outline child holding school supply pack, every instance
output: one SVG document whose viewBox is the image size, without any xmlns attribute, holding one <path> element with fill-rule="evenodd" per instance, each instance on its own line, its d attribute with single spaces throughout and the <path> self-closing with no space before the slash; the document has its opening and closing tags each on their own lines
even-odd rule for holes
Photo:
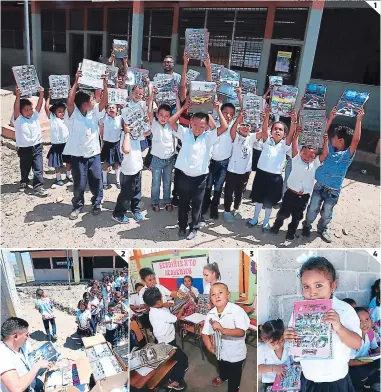
<svg viewBox="0 0 381 392">
<path fill-rule="evenodd" d="M 56 340 L 57 338 L 55 316 L 53 311 L 54 305 L 53 301 L 47 297 L 45 291 L 41 289 L 36 289 L 36 296 L 35 307 L 41 314 L 44 326 L 47 336 L 48 340 Z M 51 324 L 52 330 L 52 335 L 50 332 L 50 328 L 49 324 Z"/>
<path fill-rule="evenodd" d="M 13 114 L 14 122 L 16 145 L 18 148 L 17 152 L 20 160 L 20 168 L 21 178 L 19 191 L 24 192 L 27 188 L 29 181 L 29 175 L 31 168 L 33 171 L 33 194 L 40 197 L 45 197 L 49 194 L 43 187 L 44 183 L 43 174 L 42 141 L 42 131 L 38 117 L 42 107 L 44 90 L 41 86 L 39 90 L 39 98 L 36 106 L 34 110 L 31 100 L 25 98 L 21 98 L 21 90 L 17 88 Z"/>
<path fill-rule="evenodd" d="M 299 359 L 302 368 L 301 387 L 301 392 L 325 392 L 329 391 L 346 392 L 355 392 L 348 371 L 348 363 L 351 357 L 351 349 L 358 350 L 361 346 L 361 336 L 360 321 L 354 309 L 348 304 L 338 299 L 334 295 L 337 285 L 337 274 L 333 265 L 325 257 L 311 257 L 303 263 L 299 273 L 302 286 L 302 294 L 305 300 L 332 299 L 332 309 L 324 314 L 322 321 L 332 326 L 332 357 L 327 359 L 308 357 Z M 293 328 L 287 328 L 284 334 L 285 340 L 289 342 L 298 341 L 300 338 Z M 293 326 L 293 315 L 290 320 L 289 327 Z"/>
<path fill-rule="evenodd" d="M 45 112 L 50 121 L 50 129 L 51 147 L 47 156 L 49 167 L 54 167 L 56 176 L 56 185 L 60 186 L 64 185 L 61 174 L 61 169 L 66 163 L 66 177 L 67 181 L 72 182 L 73 180 L 71 172 L 71 157 L 67 155 L 63 155 L 63 151 L 66 144 L 67 139 L 69 135 L 69 131 L 65 119 L 66 104 L 62 102 L 58 102 L 50 106 L 51 90 L 49 88 L 49 95 L 45 102 Z"/>
</svg>

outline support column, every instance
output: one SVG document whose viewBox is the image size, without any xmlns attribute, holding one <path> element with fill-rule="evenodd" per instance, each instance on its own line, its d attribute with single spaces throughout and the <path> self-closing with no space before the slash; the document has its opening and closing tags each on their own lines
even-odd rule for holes
<svg viewBox="0 0 381 392">
<path fill-rule="evenodd" d="M 71 250 L 72 254 L 73 264 L 74 278 L 74 282 L 76 283 L 80 283 L 79 263 L 79 257 L 78 250 L 74 249 Z M 83 272 L 83 269 L 82 270 Z"/>
<path fill-rule="evenodd" d="M 32 64 L 35 66 L 38 77 L 41 84 L 43 83 L 42 78 L 42 62 L 41 55 L 42 57 L 41 44 L 41 11 L 39 2 L 35 0 L 31 1 L 31 25 L 32 47 Z"/>
<path fill-rule="evenodd" d="M 171 50 L 170 54 L 174 59 L 176 64 L 178 53 L 178 48 L 179 36 L 178 32 L 179 18 L 179 4 L 175 4 L 174 6 L 173 21 L 172 33 L 171 42 Z"/>
<path fill-rule="evenodd" d="M 304 43 L 299 62 L 299 73 L 297 81 L 297 85 L 299 92 L 296 104 L 296 109 L 298 109 L 307 84 L 309 83 L 311 76 L 318 39 L 323 11 L 324 5 L 324 0 L 314 0 L 310 7 L 306 30 Z"/>
<path fill-rule="evenodd" d="M 17 264 L 18 269 L 20 274 L 20 278 L 23 282 L 27 283 L 27 281 L 24 267 L 21 253 L 19 252 L 15 252 L 15 256 Z"/>
<path fill-rule="evenodd" d="M 131 54 L 131 66 L 140 68 L 142 60 L 143 33 L 144 23 L 144 2 L 140 0 L 134 0 L 133 5 L 132 31 Z"/>
<path fill-rule="evenodd" d="M 263 45 L 261 54 L 260 65 L 258 72 L 258 87 L 257 89 L 259 94 L 264 94 L 264 89 L 266 84 L 268 65 L 270 54 L 271 42 L 273 31 L 275 16 L 275 6 L 269 2 L 267 14 L 267 17 L 265 31 Z"/>
</svg>

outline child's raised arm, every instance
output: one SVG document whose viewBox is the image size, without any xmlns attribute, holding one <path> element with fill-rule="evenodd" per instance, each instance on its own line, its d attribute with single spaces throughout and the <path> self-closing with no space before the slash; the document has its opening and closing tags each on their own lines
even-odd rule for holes
<svg viewBox="0 0 381 392">
<path fill-rule="evenodd" d="M 300 126 L 297 126 L 297 127 L 294 138 L 293 137 L 292 144 L 292 156 L 293 158 L 298 155 L 299 151 L 298 150 L 299 134 L 301 133 L 302 129 Z"/>
<path fill-rule="evenodd" d="M 268 130 L 269 118 L 271 110 L 271 108 L 268 104 L 265 109 L 263 125 L 262 126 L 262 138 L 264 142 L 268 139 Z"/>
<path fill-rule="evenodd" d="M 20 114 L 20 105 L 21 89 L 17 87 L 15 93 L 16 97 L 14 105 L 14 113 L 13 115 L 15 121 L 19 116 Z"/>
<path fill-rule="evenodd" d="M 333 121 L 337 114 L 337 108 L 338 107 L 334 106 L 331 112 L 326 125 L 326 129 L 325 132 L 328 133 L 328 131 Z"/>
<path fill-rule="evenodd" d="M 190 99 L 189 96 L 186 102 L 183 107 L 176 111 L 176 113 L 169 118 L 168 122 L 172 129 L 177 132 L 178 130 L 178 126 L 177 122 L 182 114 L 190 107 Z"/>
<path fill-rule="evenodd" d="M 76 74 L 75 77 L 75 81 L 73 84 L 73 85 L 70 90 L 67 101 L 67 109 L 69 117 L 71 116 L 73 112 L 75 107 L 75 103 L 74 102 L 77 89 L 78 85 L 78 80 L 82 75 L 82 73 L 80 69 L 78 69 Z"/>
<path fill-rule="evenodd" d="M 361 138 L 362 124 L 362 120 L 365 114 L 364 110 L 360 109 L 357 115 L 356 125 L 355 128 L 353 136 L 352 141 L 349 148 L 351 156 L 354 154 L 357 148 Z"/>
<path fill-rule="evenodd" d="M 295 110 L 294 109 L 291 113 L 291 123 L 290 128 L 288 134 L 286 138 L 286 145 L 291 145 L 298 123 L 297 118 L 297 114 Z"/>
<path fill-rule="evenodd" d="M 217 135 L 219 136 L 223 133 L 228 129 L 228 125 L 221 111 L 221 106 L 220 102 L 216 101 L 214 103 L 215 110 L 217 111 L 219 118 L 220 125 L 217 130 Z M 209 116 L 212 120 L 214 123 L 214 127 L 216 127 L 216 125 L 214 119 L 210 114 Z"/>
<path fill-rule="evenodd" d="M 209 53 L 207 53 L 207 56 L 205 60 L 204 59 L 204 63 L 206 70 L 206 78 L 205 80 L 209 82 L 212 82 L 212 76 L 211 63 Z"/>
<path fill-rule="evenodd" d="M 241 110 L 241 111 L 239 115 L 233 125 L 230 130 L 230 135 L 232 140 L 234 141 L 235 139 L 238 125 L 242 123 L 244 119 L 244 110 Z"/>
<path fill-rule="evenodd" d="M 41 87 L 39 89 L 39 98 L 36 106 L 35 109 L 39 114 L 42 108 L 44 97 L 44 89 L 45 88 Z"/>
<path fill-rule="evenodd" d="M 99 112 L 103 111 L 106 107 L 108 103 L 108 97 L 107 78 L 107 74 L 106 72 L 103 76 L 102 74 L 103 84 L 103 92 L 101 100 L 99 104 Z"/>
<path fill-rule="evenodd" d="M 150 123 L 152 124 L 154 118 L 153 111 L 153 103 L 155 95 L 157 90 L 155 86 L 154 88 L 151 88 L 150 94 L 148 99 L 147 102 L 147 106 L 148 108 L 147 113 L 149 120 Z"/>
<path fill-rule="evenodd" d="M 45 112 L 47 117 L 50 118 L 50 109 L 49 111 L 50 105 L 51 94 L 52 90 L 50 89 L 49 88 L 48 95 L 48 96 L 46 100 L 45 101 Z"/>
<path fill-rule="evenodd" d="M 329 152 L 328 141 L 328 133 L 325 133 L 323 137 L 323 148 L 322 152 L 319 157 L 320 162 L 322 163 L 327 157 Z"/>
<path fill-rule="evenodd" d="M 180 84 L 180 97 L 181 101 L 184 101 L 186 99 L 187 91 L 186 77 L 188 64 L 189 62 L 189 56 L 187 52 L 185 51 L 184 50 L 183 61 L 183 67 Z"/>
<path fill-rule="evenodd" d="M 113 49 L 111 52 L 111 55 L 109 59 L 109 65 L 113 66 L 114 68 L 115 64 L 115 53 Z"/>
<path fill-rule="evenodd" d="M 125 154 L 129 154 L 131 151 L 130 136 L 130 132 L 129 128 L 125 123 L 124 127 L 124 131 L 125 135 L 122 146 L 122 152 Z"/>
<path fill-rule="evenodd" d="M 236 88 L 235 91 L 237 94 L 238 99 L 241 110 L 242 112 L 243 106 L 242 89 L 240 86 Z"/>
</svg>

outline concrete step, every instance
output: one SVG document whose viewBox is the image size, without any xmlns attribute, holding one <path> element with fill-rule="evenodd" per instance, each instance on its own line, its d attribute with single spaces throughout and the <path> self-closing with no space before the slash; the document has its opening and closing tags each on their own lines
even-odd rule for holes
<svg viewBox="0 0 381 392">
<path fill-rule="evenodd" d="M 9 139 L 15 141 L 15 132 L 14 128 L 9 125 L 7 126 L 2 126 L 2 129 L 1 134 L 4 138 Z M 41 125 L 42 133 L 43 144 L 50 144 L 50 129 L 49 124 L 43 124 Z"/>
</svg>

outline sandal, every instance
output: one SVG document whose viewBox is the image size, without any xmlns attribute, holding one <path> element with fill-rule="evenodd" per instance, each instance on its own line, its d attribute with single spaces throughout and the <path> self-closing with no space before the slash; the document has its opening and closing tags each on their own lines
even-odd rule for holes
<svg viewBox="0 0 381 392">
<path fill-rule="evenodd" d="M 152 208 L 155 212 L 159 212 L 160 210 L 160 206 L 158 204 L 154 204 L 153 203 Z"/>
<path fill-rule="evenodd" d="M 171 204 L 167 204 L 165 207 L 165 209 L 169 212 L 173 211 L 173 205 Z"/>
<path fill-rule="evenodd" d="M 213 379 L 212 382 L 212 386 L 217 387 L 221 385 L 226 381 L 224 380 L 223 380 L 219 377 L 217 377 Z"/>
</svg>

